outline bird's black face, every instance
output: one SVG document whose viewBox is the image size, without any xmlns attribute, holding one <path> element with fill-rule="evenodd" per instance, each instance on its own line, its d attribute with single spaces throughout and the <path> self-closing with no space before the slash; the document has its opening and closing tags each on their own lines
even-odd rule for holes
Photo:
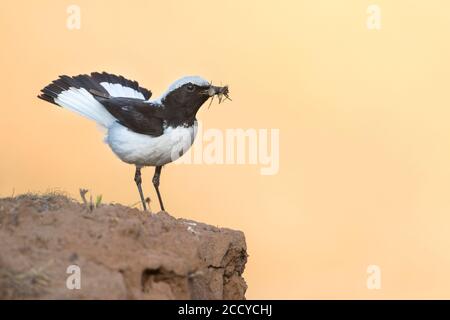
<svg viewBox="0 0 450 320">
<path fill-rule="evenodd" d="M 168 117 L 176 122 L 177 121 L 182 122 L 184 121 L 188 123 L 194 120 L 199 108 L 210 98 L 218 95 L 220 100 L 223 96 L 228 97 L 228 87 L 218 87 L 210 85 L 199 85 L 191 83 L 187 83 L 183 85 L 167 94 L 163 101 Z"/>
<path fill-rule="evenodd" d="M 206 93 L 209 87 L 196 85 L 191 83 L 187 83 L 174 90 L 167 95 L 164 100 L 164 106 L 169 109 L 177 109 L 177 111 L 181 113 L 190 114 L 197 111 L 201 106 L 210 96 Z"/>
</svg>

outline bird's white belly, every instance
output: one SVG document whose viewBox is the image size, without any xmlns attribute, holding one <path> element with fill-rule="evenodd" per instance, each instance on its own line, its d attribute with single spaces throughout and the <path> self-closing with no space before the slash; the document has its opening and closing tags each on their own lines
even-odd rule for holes
<svg viewBox="0 0 450 320">
<path fill-rule="evenodd" d="M 166 128 L 161 136 L 155 137 L 143 134 L 136 133 L 118 123 L 113 124 L 109 129 L 105 142 L 108 143 L 113 151 L 122 161 L 140 166 L 161 166 L 176 160 L 184 154 L 189 149 L 193 142 L 197 131 L 197 121 L 194 125 L 190 127 L 180 126 L 175 128 L 171 127 Z"/>
</svg>

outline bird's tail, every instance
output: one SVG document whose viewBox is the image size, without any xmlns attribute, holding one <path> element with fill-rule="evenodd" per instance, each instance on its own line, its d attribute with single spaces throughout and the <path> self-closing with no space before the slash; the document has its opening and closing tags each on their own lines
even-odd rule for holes
<svg viewBox="0 0 450 320">
<path fill-rule="evenodd" d="M 92 120 L 106 128 L 113 124 L 116 120 L 94 97 L 90 92 L 96 92 L 108 95 L 108 92 L 98 83 L 91 77 L 87 75 L 80 75 L 73 77 L 63 75 L 41 90 L 41 94 L 37 97 L 72 111 Z"/>
</svg>

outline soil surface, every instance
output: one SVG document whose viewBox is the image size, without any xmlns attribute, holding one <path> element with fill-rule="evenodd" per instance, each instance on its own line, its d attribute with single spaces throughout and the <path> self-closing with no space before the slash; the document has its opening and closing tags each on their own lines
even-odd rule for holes
<svg viewBox="0 0 450 320">
<path fill-rule="evenodd" d="M 245 299 L 246 284 L 242 276 L 247 259 L 245 238 L 242 232 L 182 219 L 177 219 L 164 212 L 153 214 L 120 205 L 102 204 L 95 209 L 58 194 L 36 195 L 29 194 L 0 199 L 0 299 Z"/>
</svg>

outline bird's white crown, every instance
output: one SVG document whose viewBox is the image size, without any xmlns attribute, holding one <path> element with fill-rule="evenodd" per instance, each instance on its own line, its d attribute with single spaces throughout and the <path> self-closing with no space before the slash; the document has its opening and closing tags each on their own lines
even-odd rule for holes
<svg viewBox="0 0 450 320">
<path fill-rule="evenodd" d="M 157 98 L 152 100 L 152 102 L 157 103 L 161 103 L 162 100 L 171 92 L 175 90 L 188 83 L 191 83 L 195 85 L 202 86 L 208 86 L 210 83 L 206 80 L 203 78 L 199 76 L 186 76 L 179 79 L 172 83 L 169 87 L 162 95 Z"/>
<path fill-rule="evenodd" d="M 208 86 L 209 82 L 203 78 L 199 76 L 186 76 L 177 80 L 170 85 L 167 91 L 170 92 L 177 89 L 186 84 L 189 83 L 200 86 Z"/>
</svg>

